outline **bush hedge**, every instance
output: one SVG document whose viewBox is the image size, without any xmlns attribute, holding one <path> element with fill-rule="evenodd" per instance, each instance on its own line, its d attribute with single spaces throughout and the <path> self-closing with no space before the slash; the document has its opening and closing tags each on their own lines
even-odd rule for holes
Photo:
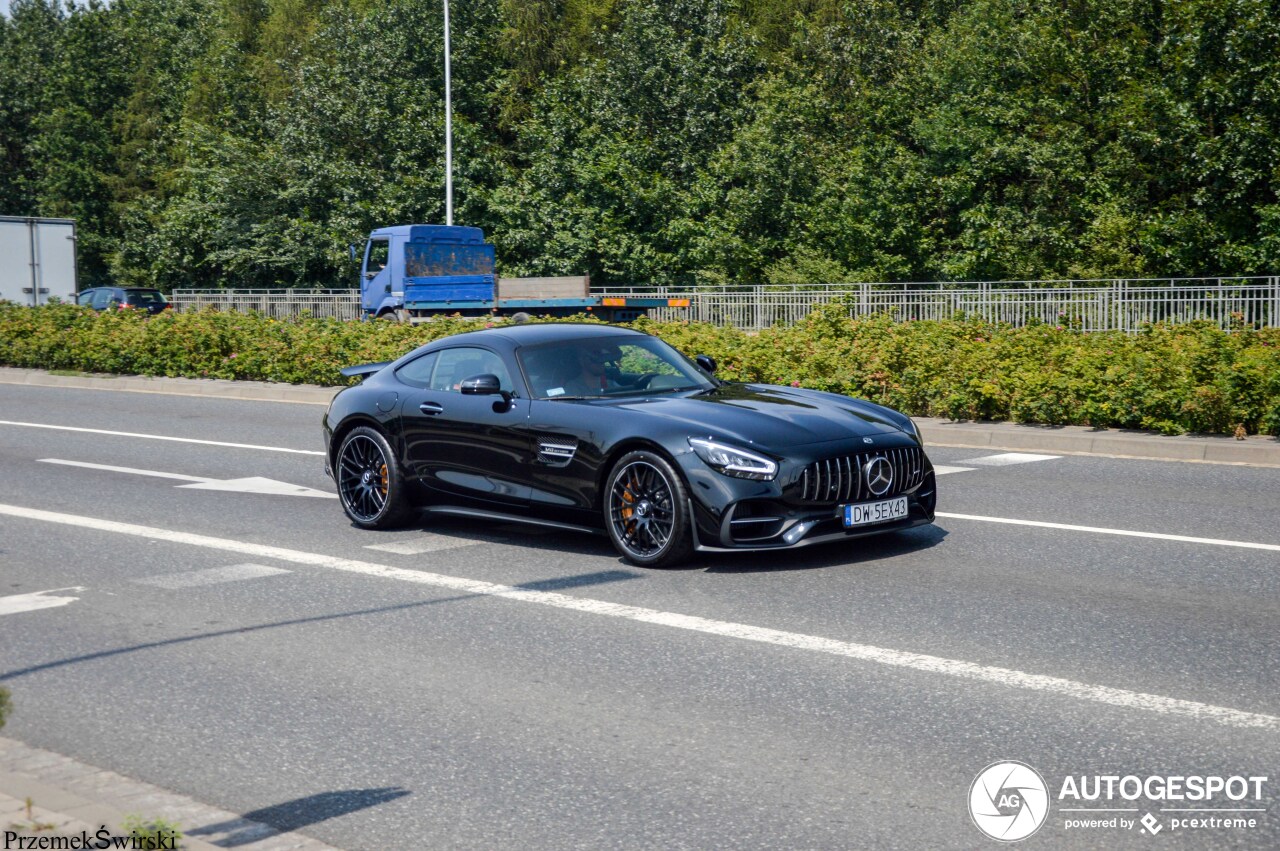
<svg viewBox="0 0 1280 851">
<path fill-rule="evenodd" d="M 1139 333 L 1083 333 L 1064 327 L 1041 325 L 1017 328 L 970 319 L 898 322 L 887 315 L 852 320 L 839 303 L 820 308 L 802 322 L 750 334 L 736 329 L 699 323 L 639 321 L 632 326 L 660 336 L 688 354 L 707 353 L 718 359 L 721 377 L 813 388 L 859 396 L 920 416 L 1150 429 L 1170 434 L 1186 432 L 1280 434 L 1280 329 L 1224 331 L 1208 323 L 1148 326 Z M 135 311 L 97 312 L 67 304 L 32 308 L 0 303 L 0 364 L 48 369 L 337 385 L 345 382 L 337 371 L 344 365 L 393 359 L 432 339 L 505 321 L 446 318 L 416 326 L 309 318 L 276 320 L 253 313 L 217 312 L 147 314 Z"/>
</svg>

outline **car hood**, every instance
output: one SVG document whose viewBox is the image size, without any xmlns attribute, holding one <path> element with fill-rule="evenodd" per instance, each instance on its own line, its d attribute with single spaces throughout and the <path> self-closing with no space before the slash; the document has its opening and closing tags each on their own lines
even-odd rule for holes
<svg viewBox="0 0 1280 851">
<path fill-rule="evenodd" d="M 618 402 L 618 406 L 640 414 L 662 418 L 668 425 L 673 421 L 683 423 L 691 436 L 705 436 L 748 444 L 769 449 L 879 435 L 904 435 L 905 417 L 879 405 L 840 395 L 771 385 L 726 383 L 710 390 L 690 395 L 654 396 Z"/>
</svg>

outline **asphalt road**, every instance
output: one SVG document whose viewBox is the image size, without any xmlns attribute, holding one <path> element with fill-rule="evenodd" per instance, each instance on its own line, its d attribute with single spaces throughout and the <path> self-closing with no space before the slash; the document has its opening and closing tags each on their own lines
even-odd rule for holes
<svg viewBox="0 0 1280 851">
<path fill-rule="evenodd" d="M 355 530 L 326 496 L 247 492 L 279 482 L 328 494 L 317 406 L 0 385 L 0 677 L 17 706 L 5 734 L 345 848 L 994 848 L 969 816 L 969 789 L 985 766 L 1007 759 L 1032 765 L 1048 783 L 1048 818 L 1026 847 L 1280 847 L 1280 469 L 937 449 L 929 455 L 945 467 L 937 525 L 843 546 L 771 554 L 698 556 L 687 568 L 655 572 L 623 564 L 604 538 L 448 519 L 386 534 Z M 1257 793 L 1237 800 L 1061 799 L 1066 777 L 1268 777 Z M 1138 819 L 1150 813 L 1158 836 L 1134 827 L 1066 827 L 1070 819 Z M 1190 819 L 1253 818 L 1253 828 L 1174 826 Z M 32 609 L 33 592 L 63 604 Z"/>
</svg>

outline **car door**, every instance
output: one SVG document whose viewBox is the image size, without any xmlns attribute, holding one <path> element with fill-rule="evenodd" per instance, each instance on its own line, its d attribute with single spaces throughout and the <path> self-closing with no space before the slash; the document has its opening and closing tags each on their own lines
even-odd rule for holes
<svg viewBox="0 0 1280 851">
<path fill-rule="evenodd" d="M 465 497 L 507 507 L 527 504 L 529 494 L 528 475 L 530 444 L 527 427 L 528 399 L 515 397 L 508 403 L 497 395 L 464 395 L 459 386 L 464 379 L 483 374 L 497 375 L 503 391 L 516 392 L 511 375 L 516 374 L 498 353 L 476 346 L 456 346 L 429 353 L 434 360 L 429 370 L 408 364 L 396 371 L 401 382 L 414 388 L 407 392 L 401 416 L 406 465 L 410 473 L 432 490 L 445 495 Z"/>
</svg>

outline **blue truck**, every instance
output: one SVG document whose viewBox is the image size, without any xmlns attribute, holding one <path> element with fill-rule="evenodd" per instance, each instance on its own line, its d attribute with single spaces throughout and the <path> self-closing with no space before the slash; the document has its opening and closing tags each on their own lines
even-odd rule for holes
<svg viewBox="0 0 1280 851">
<path fill-rule="evenodd" d="M 504 315 L 519 319 L 532 315 L 566 316 L 589 313 L 608 321 L 629 322 L 655 307 L 688 307 L 688 300 L 659 297 L 592 297 L 587 276 L 532 278 L 498 278 L 495 273 L 495 246 L 486 242 L 483 231 L 477 227 L 417 224 L 380 228 L 371 233 L 364 248 L 360 276 L 362 313 L 368 318 L 387 318 L 406 322 L 423 321 L 435 315 L 459 313 L 466 316 Z"/>
</svg>

